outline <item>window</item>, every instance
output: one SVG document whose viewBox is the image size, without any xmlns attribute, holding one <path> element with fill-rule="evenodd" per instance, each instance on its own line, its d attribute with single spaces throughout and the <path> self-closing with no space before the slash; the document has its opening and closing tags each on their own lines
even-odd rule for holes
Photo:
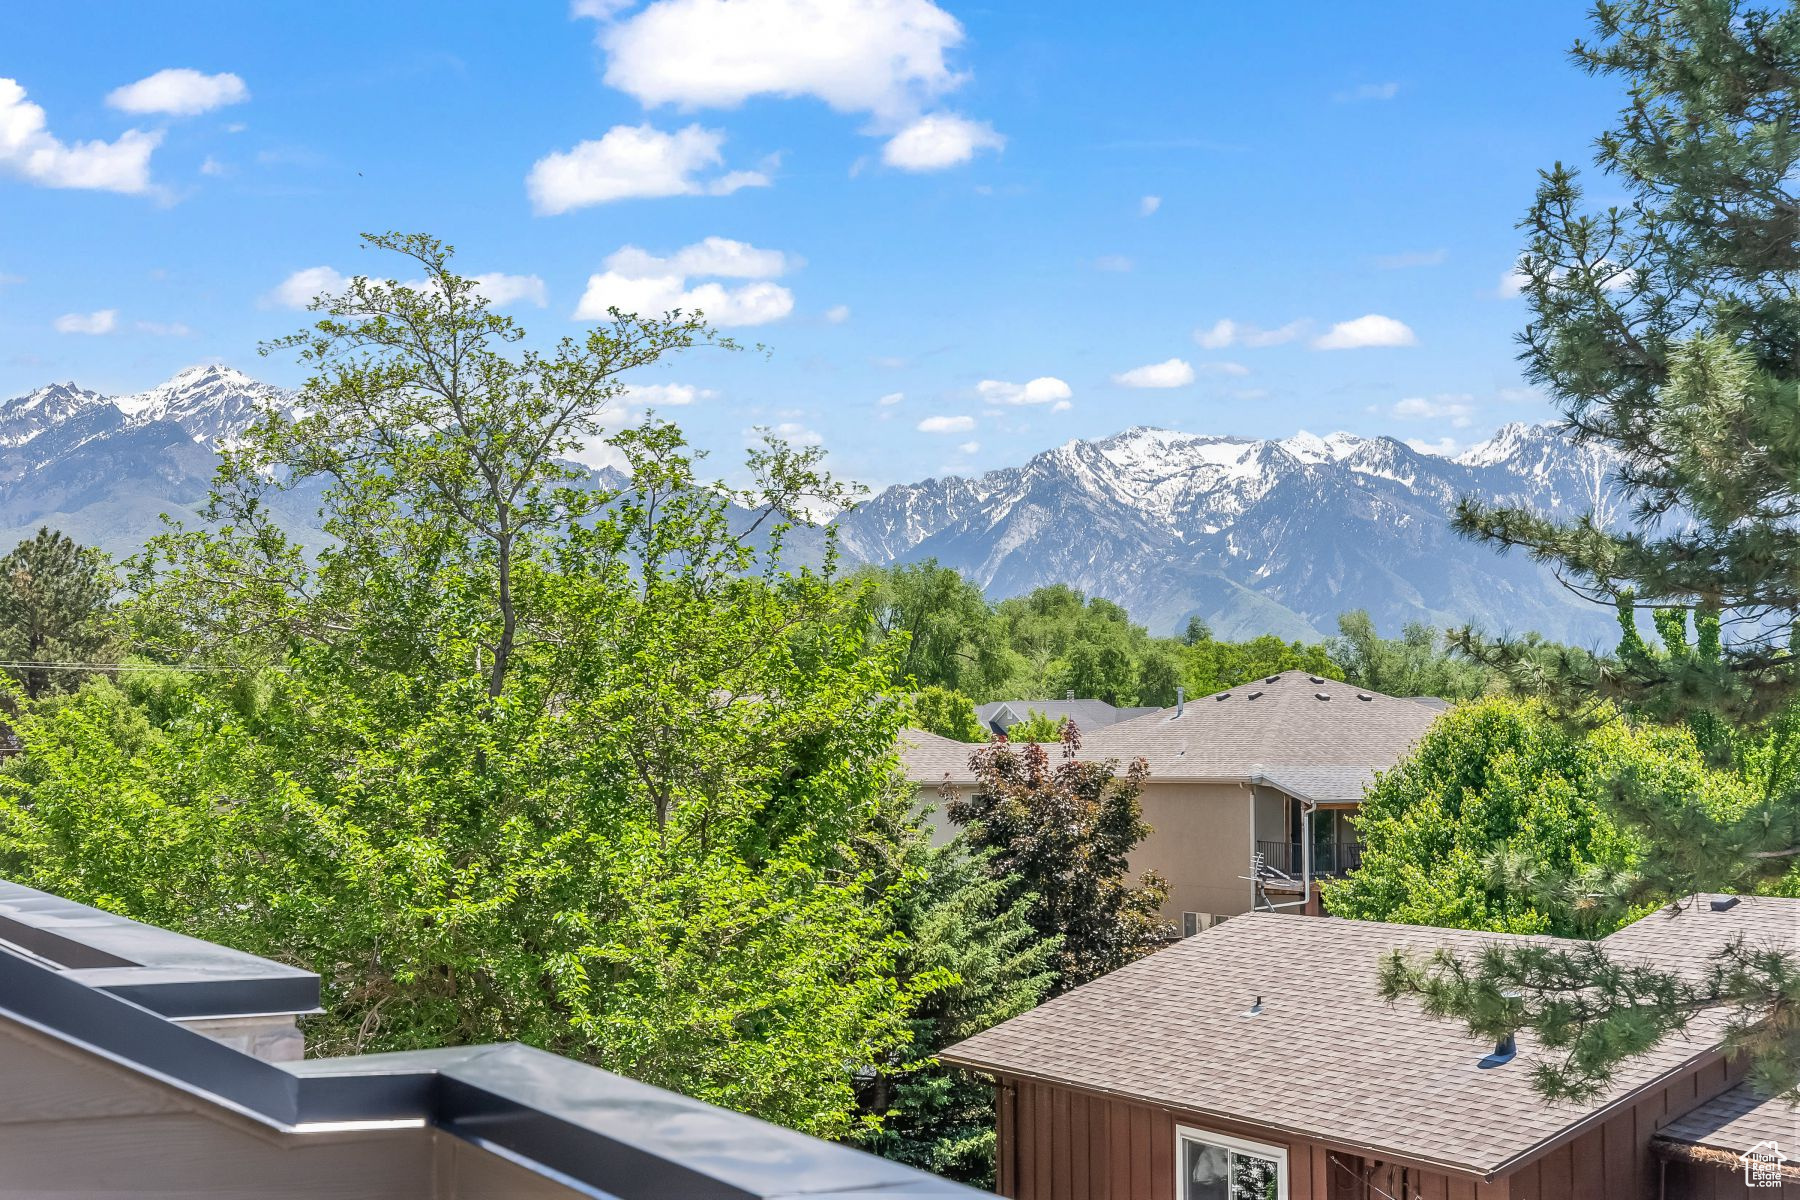
<svg viewBox="0 0 1800 1200">
<path fill-rule="evenodd" d="M 1223 922 L 1227 917 L 1223 915 L 1185 911 L 1182 915 L 1183 921 L 1183 937 L 1192 937 Z"/>
<path fill-rule="evenodd" d="M 1197 1129 L 1177 1127 L 1179 1166 L 1176 1200 L 1287 1200 L 1287 1150 Z"/>
</svg>

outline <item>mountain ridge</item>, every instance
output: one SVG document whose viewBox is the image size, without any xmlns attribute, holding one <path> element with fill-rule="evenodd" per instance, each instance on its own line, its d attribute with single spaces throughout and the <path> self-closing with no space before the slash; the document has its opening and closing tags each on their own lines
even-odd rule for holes
<svg viewBox="0 0 1800 1200">
<path fill-rule="evenodd" d="M 1572 445 L 1551 427 L 1514 422 L 1453 458 L 1421 452 L 1390 436 L 1299 432 L 1287 438 L 1255 438 L 1135 426 L 1099 440 L 1072 439 L 1007 468 L 889 486 L 834 522 L 847 560 L 882 565 L 932 559 L 961 570 L 996 600 L 1059 581 L 1119 603 L 1156 633 L 1176 632 L 1195 614 L 1204 617 L 1221 637 L 1270 633 L 1309 640 L 1331 631 L 1337 613 L 1363 607 L 1386 632 L 1414 619 L 1440 625 L 1464 622 L 1585 642 L 1609 636 L 1611 614 L 1568 596 L 1543 567 L 1456 539 L 1448 515 L 1461 494 L 1525 505 L 1562 517 L 1610 507 L 1606 454 Z M 109 397 L 65 381 L 0 402 L 0 541 L 49 523 L 115 554 L 131 553 L 160 526 L 159 513 L 192 521 L 205 500 L 217 454 L 267 406 L 293 408 L 297 396 L 225 365 L 199 365 L 141 392 Z M 303 541 L 321 539 L 316 496 L 292 494 L 279 499 L 278 519 Z"/>
</svg>

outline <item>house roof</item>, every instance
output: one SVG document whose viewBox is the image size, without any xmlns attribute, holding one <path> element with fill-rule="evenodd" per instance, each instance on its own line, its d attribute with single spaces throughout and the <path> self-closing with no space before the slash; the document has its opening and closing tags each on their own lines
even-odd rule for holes
<svg viewBox="0 0 1800 1200">
<path fill-rule="evenodd" d="M 1083 725 L 1082 760 L 1148 760 L 1151 781 L 1210 779 L 1265 783 L 1308 800 L 1345 802 L 1359 799 L 1376 772 L 1392 767 L 1430 727 L 1443 710 L 1407 698 L 1393 697 L 1293 670 L 1090 731 Z M 967 761 L 971 746 L 909 729 L 898 748 L 909 779 L 919 785 L 975 781 Z"/>
<path fill-rule="evenodd" d="M 1657 1133 L 1658 1151 L 1724 1164 L 1735 1161 L 1738 1156 L 1765 1142 L 1775 1142 L 1791 1156 L 1800 1155 L 1800 1113 L 1782 1097 L 1761 1096 L 1748 1084 L 1741 1084 L 1671 1122 Z"/>
<path fill-rule="evenodd" d="M 977 717 L 985 727 L 999 731 L 1018 721 L 1026 720 L 1034 711 L 1059 722 L 1069 718 L 1084 732 L 1106 727 L 1128 719 L 1159 711 L 1157 706 L 1135 707 L 1119 707 L 1099 699 L 1017 699 L 994 701 L 976 707 Z"/>
<path fill-rule="evenodd" d="M 1715 1048 L 1718 1024 L 1710 1015 L 1626 1067 L 1610 1097 L 1588 1105 L 1549 1105 L 1532 1089 L 1530 1073 L 1536 1045 L 1524 1034 L 1516 1058 L 1498 1066 L 1489 1057 L 1494 1049 L 1456 1023 L 1428 1019 L 1414 1001 L 1385 1002 L 1376 992 L 1377 962 L 1390 950 L 1473 952 L 1495 941 L 1553 940 L 1328 918 L 1252 912 L 1224 922 L 947 1049 L 942 1060 L 1004 1075 L 1029 1077 L 1331 1142 L 1372 1154 L 1490 1178 L 1509 1171 L 1566 1129 Z M 1616 952 L 1684 966 L 1738 936 L 1793 947 L 1800 924 L 1800 901 L 1748 897 L 1725 913 L 1697 904 L 1673 919 L 1654 913 L 1606 942 Z M 1260 1014 L 1244 1015 L 1260 996 Z"/>
<path fill-rule="evenodd" d="M 1096 731 L 1084 741 L 1082 757 L 1131 759 L 1142 755 L 1149 763 L 1151 779 L 1200 778 L 1249 779 L 1287 768 L 1354 767 L 1381 770 L 1398 762 L 1441 713 L 1406 698 L 1394 697 L 1296 671 L 1287 671 Z"/>
</svg>

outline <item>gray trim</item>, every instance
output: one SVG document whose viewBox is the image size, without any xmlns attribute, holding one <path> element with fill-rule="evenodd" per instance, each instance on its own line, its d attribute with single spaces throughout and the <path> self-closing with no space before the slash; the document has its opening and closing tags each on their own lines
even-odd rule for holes
<svg viewBox="0 0 1800 1200">
<path fill-rule="evenodd" d="M 311 972 L 148 925 L 5 880 L 0 880 L 0 948 L 22 951 L 64 975 L 126 999 L 168 1018 L 185 1018 L 306 1013 L 319 1011 L 319 979 Z"/>
<path fill-rule="evenodd" d="M 674 1197 L 696 1200 L 771 1200 L 802 1197 L 972 1197 L 984 1194 L 896 1163 L 779 1127 L 516 1043 L 274 1064 L 256 1059 L 179 1025 L 116 986 L 95 985 L 86 970 L 58 970 L 54 961 L 0 944 L 0 1015 L 286 1133 L 305 1135 L 308 1126 L 373 1121 L 419 1121 L 616 1200 Z M 265 962 L 212 946 L 226 966 Z M 60 901 L 37 908 L 70 916 L 84 907 Z M 141 990 L 152 1000 L 170 1000 L 153 982 Z M 107 921 L 94 927 L 119 931 Z"/>
</svg>

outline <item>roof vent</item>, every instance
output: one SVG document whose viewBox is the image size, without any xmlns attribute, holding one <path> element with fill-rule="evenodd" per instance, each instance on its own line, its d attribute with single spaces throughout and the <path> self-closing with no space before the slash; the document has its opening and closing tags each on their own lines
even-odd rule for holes
<svg viewBox="0 0 1800 1200">
<path fill-rule="evenodd" d="M 1246 1018 L 1262 1015 L 1263 1009 L 1260 994 L 1254 998 L 1252 1005 L 1239 1016 Z"/>
<path fill-rule="evenodd" d="M 1322 684 L 1327 681 L 1322 677 L 1315 675 L 1309 676 L 1309 681 L 1314 684 Z"/>
<path fill-rule="evenodd" d="M 1263 682 L 1266 683 L 1273 683 L 1278 681 L 1280 675 L 1272 675 L 1265 678 Z"/>
<path fill-rule="evenodd" d="M 1710 899 L 1710 911 L 1723 912 L 1732 909 L 1739 903 L 1740 898 L 1736 896 L 1716 896 Z"/>
<path fill-rule="evenodd" d="M 1497 1060 L 1509 1060 L 1517 1054 L 1516 1038 L 1515 1034 L 1509 1032 L 1497 1042 L 1492 1057 Z"/>
<path fill-rule="evenodd" d="M 1360 692 L 1355 695 L 1359 701 L 1368 702 L 1372 700 L 1372 696 L 1368 693 Z"/>
<path fill-rule="evenodd" d="M 1176 717 L 1180 717 L 1184 714 L 1185 706 L 1185 688 L 1179 686 L 1176 688 L 1177 696 Z"/>
<path fill-rule="evenodd" d="M 1262 690 L 1256 690 L 1248 693 L 1247 699 L 1254 700 L 1259 698 L 1265 694 Z"/>
<path fill-rule="evenodd" d="M 1320 691 L 1315 693 L 1315 698 L 1322 701 L 1327 701 L 1331 699 L 1330 693 Z"/>
<path fill-rule="evenodd" d="M 1215 701 L 1222 701 L 1231 697 L 1232 693 L 1230 692 L 1223 692 L 1215 695 Z"/>
</svg>

